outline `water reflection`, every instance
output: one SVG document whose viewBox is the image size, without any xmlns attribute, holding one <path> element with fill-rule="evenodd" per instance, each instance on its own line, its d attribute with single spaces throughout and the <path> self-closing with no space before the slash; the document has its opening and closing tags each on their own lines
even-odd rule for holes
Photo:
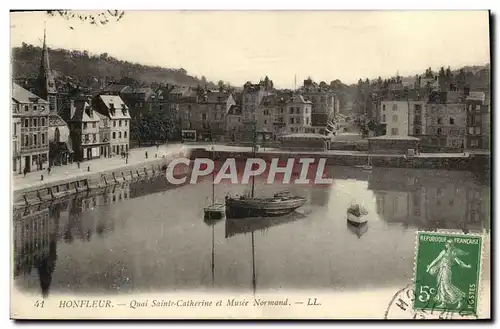
<svg viewBox="0 0 500 329">
<path fill-rule="evenodd" d="M 162 178 L 111 187 L 98 196 L 81 195 L 52 204 L 49 208 L 32 207 L 14 212 L 14 274 L 17 285 L 23 288 L 40 291 L 45 298 L 51 289 L 73 293 L 95 290 L 106 292 L 132 292 L 160 289 L 179 289 L 203 286 L 241 289 L 251 285 L 254 290 L 278 287 L 297 289 L 301 288 L 336 287 L 343 288 L 404 282 L 411 279 L 414 247 L 413 230 L 457 229 L 467 232 L 489 230 L 490 187 L 479 183 L 472 174 L 460 172 L 374 168 L 370 173 L 347 167 L 329 167 L 327 175 L 336 179 L 331 186 L 281 186 L 257 184 L 258 194 L 264 196 L 284 189 L 309 198 L 302 212 L 275 218 L 258 218 L 250 220 L 232 219 L 202 222 L 202 210 L 211 191 L 211 180 L 175 189 Z M 353 199 L 362 201 L 370 211 L 368 225 L 355 227 L 347 223 L 345 216 L 348 205 Z M 243 193 L 249 186 L 227 184 L 216 189 L 218 193 Z M 33 282 L 36 275 L 36 288 Z"/>
<path fill-rule="evenodd" d="M 57 242 L 62 241 L 70 245 L 77 239 L 82 242 L 90 242 L 96 233 L 97 237 L 104 238 L 108 235 L 113 233 L 115 224 L 115 217 L 103 216 L 97 216 L 94 212 L 102 212 L 118 203 L 149 194 L 174 188 L 163 177 L 155 180 L 148 180 L 111 186 L 99 195 L 89 197 L 85 194 L 79 194 L 70 199 L 58 200 L 47 209 L 40 206 L 28 207 L 15 211 L 13 215 L 14 223 L 14 278 L 21 275 L 30 276 L 35 268 L 38 273 L 42 294 L 45 298 L 48 294 L 56 264 L 57 256 Z"/>
</svg>

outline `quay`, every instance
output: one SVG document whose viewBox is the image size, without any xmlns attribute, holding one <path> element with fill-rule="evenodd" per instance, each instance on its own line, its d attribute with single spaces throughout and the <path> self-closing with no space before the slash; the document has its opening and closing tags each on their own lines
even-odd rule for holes
<svg viewBox="0 0 500 329">
<path fill-rule="evenodd" d="M 165 174 L 165 168 L 171 160 L 177 157 L 188 157 L 192 159 L 210 157 L 210 150 L 214 149 L 216 159 L 223 161 L 228 158 L 244 159 L 253 157 L 252 147 L 246 146 L 213 145 L 205 144 L 172 144 L 167 146 L 133 149 L 127 164 L 124 159 L 99 159 L 81 163 L 81 169 L 75 169 L 76 164 L 56 168 L 50 176 L 43 172 L 45 179 L 40 181 L 40 172 L 31 173 L 26 177 L 17 174 L 13 180 L 13 203 L 15 208 L 47 203 L 56 199 L 79 193 L 95 193 L 99 190 L 115 184 L 147 178 Z M 324 152 L 311 152 L 292 151 L 275 148 L 261 148 L 254 156 L 269 161 L 275 157 L 285 161 L 290 158 L 326 158 L 326 164 L 333 166 L 357 166 L 366 164 L 369 158 L 372 167 L 395 168 L 431 169 L 461 170 L 476 172 L 487 172 L 490 165 L 490 155 L 486 153 L 426 153 L 411 157 L 395 154 L 371 154 L 361 151 L 351 151 L 331 150 Z M 91 166 L 91 171 L 86 171 L 86 166 Z M 148 152 L 148 159 L 145 158 L 144 152 Z M 158 153 L 158 157 L 153 156 Z"/>
</svg>

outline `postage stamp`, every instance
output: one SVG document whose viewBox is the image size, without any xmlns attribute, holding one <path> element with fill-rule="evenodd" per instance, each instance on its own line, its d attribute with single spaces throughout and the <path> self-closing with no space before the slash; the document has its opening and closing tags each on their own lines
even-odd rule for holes
<svg viewBox="0 0 500 329">
<path fill-rule="evenodd" d="M 425 310 L 474 315 L 477 311 L 479 282 L 481 266 L 482 237 L 478 235 L 461 235 L 450 233 L 417 232 L 417 240 L 414 279 L 414 289 L 413 310 Z"/>
</svg>

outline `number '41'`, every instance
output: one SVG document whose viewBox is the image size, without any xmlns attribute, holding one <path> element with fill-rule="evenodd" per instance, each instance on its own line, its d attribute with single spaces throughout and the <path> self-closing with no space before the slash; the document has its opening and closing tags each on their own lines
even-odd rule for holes
<svg viewBox="0 0 500 329">
<path fill-rule="evenodd" d="M 43 308 L 44 304 L 44 303 L 43 299 L 42 301 L 36 301 L 34 304 L 35 307 L 38 307 Z"/>
</svg>

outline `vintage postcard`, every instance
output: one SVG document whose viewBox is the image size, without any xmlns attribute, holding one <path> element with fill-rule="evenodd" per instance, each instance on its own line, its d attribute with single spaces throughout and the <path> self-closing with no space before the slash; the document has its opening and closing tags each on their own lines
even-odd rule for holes
<svg viewBox="0 0 500 329">
<path fill-rule="evenodd" d="M 489 11 L 225 11 L 48 10 L 42 11 L 11 11 L 11 177 L 12 195 L 11 246 L 11 319 L 405 319 L 490 320 L 491 272 L 491 112 L 490 15 Z"/>
</svg>

